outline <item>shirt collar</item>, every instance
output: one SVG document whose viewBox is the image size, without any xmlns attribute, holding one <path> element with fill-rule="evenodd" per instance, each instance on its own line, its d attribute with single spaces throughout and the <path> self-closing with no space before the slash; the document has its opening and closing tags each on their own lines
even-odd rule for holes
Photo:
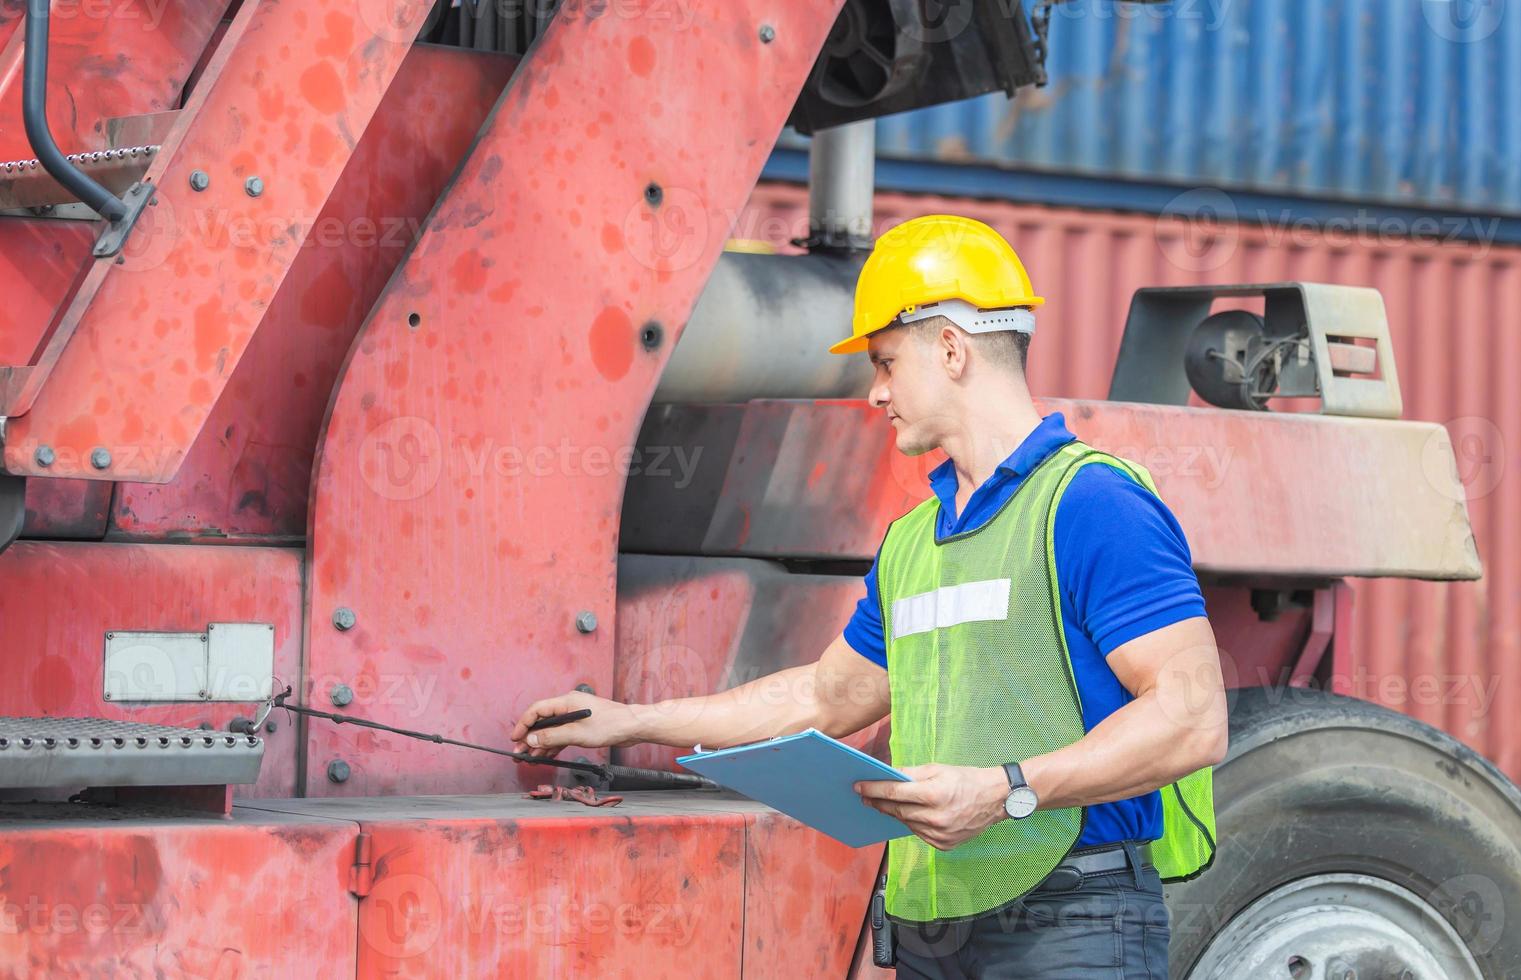
<svg viewBox="0 0 1521 980">
<path fill-rule="evenodd" d="M 1053 453 L 1076 438 L 1066 425 L 1062 413 L 1056 412 L 1045 417 L 1011 454 L 1000 463 L 989 480 L 1013 478 L 1022 479 Z M 953 461 L 949 458 L 929 472 L 928 479 L 931 489 L 950 513 L 955 513 L 955 499 L 959 484 Z"/>
</svg>

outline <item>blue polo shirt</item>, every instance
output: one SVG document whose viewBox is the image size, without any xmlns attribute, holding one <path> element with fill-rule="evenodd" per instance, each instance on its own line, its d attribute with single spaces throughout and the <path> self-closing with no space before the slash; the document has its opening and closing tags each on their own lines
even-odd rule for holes
<svg viewBox="0 0 1521 980">
<path fill-rule="evenodd" d="M 1055 520 L 1053 548 L 1061 596 L 1063 626 L 1087 732 L 1133 698 L 1106 663 L 1107 654 L 1128 641 L 1183 620 L 1206 615 L 1204 603 L 1185 536 L 1167 506 L 1123 471 L 1111 466 L 1093 465 L 1081 468 L 1060 500 Z M 1047 417 L 971 496 L 964 514 L 956 514 L 957 474 L 949 459 L 929 473 L 929 486 L 941 503 L 936 526 L 937 540 L 985 525 L 1042 460 L 1075 438 L 1058 412 Z M 1162 836 L 1160 796 L 1156 791 L 1139 797 L 1090 806 L 1078 848 Z M 876 563 L 864 579 L 866 590 L 844 632 L 844 639 L 860 654 L 886 668 L 885 637 L 877 591 Z"/>
</svg>

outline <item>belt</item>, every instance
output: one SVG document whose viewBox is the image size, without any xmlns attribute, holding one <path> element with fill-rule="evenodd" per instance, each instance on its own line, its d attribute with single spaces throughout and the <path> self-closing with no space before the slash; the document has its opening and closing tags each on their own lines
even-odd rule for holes
<svg viewBox="0 0 1521 980">
<path fill-rule="evenodd" d="M 1040 892 L 1065 892 L 1079 887 L 1086 878 L 1125 871 L 1133 867 L 1130 856 L 1132 852 L 1140 863 L 1133 868 L 1136 872 L 1152 866 L 1150 842 L 1144 843 L 1116 844 L 1069 853 L 1061 862 L 1033 891 Z"/>
</svg>

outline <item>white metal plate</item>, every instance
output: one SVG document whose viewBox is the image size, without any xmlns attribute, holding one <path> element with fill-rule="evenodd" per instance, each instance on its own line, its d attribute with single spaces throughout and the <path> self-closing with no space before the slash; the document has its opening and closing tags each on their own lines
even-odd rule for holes
<svg viewBox="0 0 1521 980">
<path fill-rule="evenodd" d="M 104 697 L 112 701 L 202 701 L 206 695 L 206 642 L 202 633 L 127 631 L 113 631 L 105 634 Z"/>
<path fill-rule="evenodd" d="M 267 699 L 272 694 L 274 653 L 274 626 L 267 623 L 210 623 L 207 628 L 207 700 L 249 702 Z"/>
<path fill-rule="evenodd" d="M 105 635 L 104 699 L 117 702 L 162 702 L 193 701 L 254 702 L 269 698 L 273 689 L 274 627 L 268 623 L 211 623 L 204 632 L 112 631 Z"/>
</svg>

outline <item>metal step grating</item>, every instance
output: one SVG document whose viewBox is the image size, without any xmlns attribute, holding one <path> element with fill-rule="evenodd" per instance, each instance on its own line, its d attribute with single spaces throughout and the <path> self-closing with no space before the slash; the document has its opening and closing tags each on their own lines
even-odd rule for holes
<svg viewBox="0 0 1521 980">
<path fill-rule="evenodd" d="M 171 727 L 98 718 L 52 718 L 0 717 L 0 788 L 65 788 L 79 786 L 178 786 L 252 783 L 257 779 L 265 742 L 257 736 Z"/>
<path fill-rule="evenodd" d="M 98 217 L 44 169 L 38 159 L 0 161 L 0 212 L 16 213 L 23 210 L 43 216 Z M 143 145 L 71 154 L 66 157 L 79 169 L 116 194 L 121 195 L 145 174 L 160 149 L 158 145 Z"/>
</svg>

